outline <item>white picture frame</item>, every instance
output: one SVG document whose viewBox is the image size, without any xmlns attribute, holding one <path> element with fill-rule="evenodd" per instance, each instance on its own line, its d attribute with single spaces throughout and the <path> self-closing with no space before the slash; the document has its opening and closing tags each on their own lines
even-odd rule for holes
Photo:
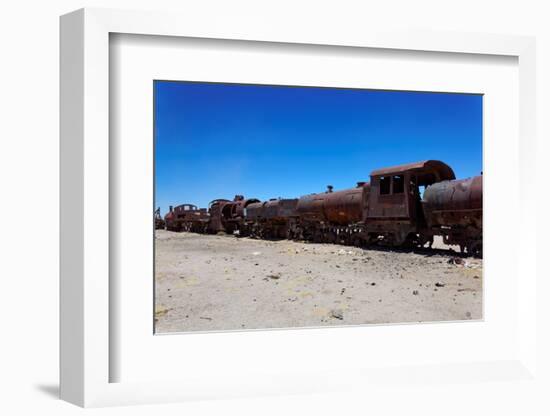
<svg viewBox="0 0 550 416">
<path fill-rule="evenodd" d="M 536 237 L 536 216 L 527 214 L 535 194 L 533 182 L 529 178 L 536 161 L 535 144 L 535 40 L 529 37 L 458 33 L 400 32 L 371 29 L 356 31 L 304 30 L 300 27 L 280 27 L 273 22 L 243 19 L 239 22 L 213 18 L 208 22 L 185 15 L 100 9 L 83 9 L 61 17 L 61 368 L 61 398 L 81 406 L 98 406 L 190 400 L 196 398 L 235 397 L 271 394 L 318 392 L 348 389 L 350 384 L 339 381 L 350 376 L 356 389 L 390 380 L 397 375 L 402 378 L 411 371 L 382 368 L 367 372 L 334 369 L 325 380 L 320 380 L 315 374 L 299 375 L 284 372 L 268 379 L 234 383 L 234 374 L 220 374 L 214 381 L 211 375 L 178 381 L 112 382 L 110 367 L 119 358 L 110 347 L 112 332 L 110 311 L 114 308 L 109 277 L 112 265 L 109 250 L 110 204 L 110 173 L 113 169 L 109 146 L 109 37 L 112 33 L 214 39 L 237 40 L 393 50 L 428 51 L 440 53 L 498 55 L 517 57 L 519 67 L 519 202 L 516 215 L 521 230 L 517 247 L 518 267 L 523 273 L 517 296 L 517 347 L 509 359 L 458 364 L 450 362 L 437 366 L 420 363 L 414 377 L 421 380 L 433 378 L 435 372 L 450 380 L 458 378 L 478 382 L 489 374 L 518 382 L 536 377 L 536 289 L 535 250 L 528 249 Z M 477 378 L 471 375 L 480 373 L 486 376 Z"/>
</svg>

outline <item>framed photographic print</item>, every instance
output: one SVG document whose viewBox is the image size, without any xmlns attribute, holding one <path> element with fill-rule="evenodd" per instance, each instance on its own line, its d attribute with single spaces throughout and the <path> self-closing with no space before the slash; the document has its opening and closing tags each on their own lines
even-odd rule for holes
<svg viewBox="0 0 550 416">
<path fill-rule="evenodd" d="M 155 260 L 155 333 L 324 326 L 482 319 L 482 94 L 395 91 L 155 80 L 154 84 L 155 120 Z M 375 169 L 392 163 L 400 165 Z"/>
<path fill-rule="evenodd" d="M 61 394 L 64 399 L 83 406 L 144 403 L 226 397 L 376 389 L 396 379 L 405 384 L 432 380 L 515 381 L 530 379 L 534 371 L 535 325 L 533 241 L 535 217 L 524 215 L 532 191 L 528 173 L 534 163 L 534 40 L 526 37 L 475 34 L 323 31 L 310 32 L 257 22 L 195 21 L 189 16 L 87 9 L 61 17 L 61 203 L 62 207 L 61 316 Z M 512 214 L 521 225 L 506 232 L 518 245 L 511 245 L 498 236 Z"/>
</svg>

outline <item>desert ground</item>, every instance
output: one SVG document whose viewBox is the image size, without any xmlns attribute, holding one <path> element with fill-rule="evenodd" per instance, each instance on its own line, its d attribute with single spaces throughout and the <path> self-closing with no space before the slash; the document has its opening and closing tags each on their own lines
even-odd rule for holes
<svg viewBox="0 0 550 416">
<path fill-rule="evenodd" d="M 482 260 L 469 257 L 461 257 L 437 240 L 434 245 L 438 249 L 412 252 L 359 248 L 332 244 L 318 244 L 289 241 L 267 241 L 223 235 L 204 235 L 157 230 L 155 236 L 156 269 L 155 274 L 155 333 L 298 327 L 309 327 L 392 323 L 473 320 L 482 319 Z"/>
</svg>

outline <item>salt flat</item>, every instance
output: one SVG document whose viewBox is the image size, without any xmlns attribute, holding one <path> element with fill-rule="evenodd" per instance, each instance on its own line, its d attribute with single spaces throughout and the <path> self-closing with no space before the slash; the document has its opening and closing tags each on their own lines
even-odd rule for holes
<svg viewBox="0 0 550 416">
<path fill-rule="evenodd" d="M 392 323 L 473 320 L 482 318 L 482 259 L 461 258 L 456 261 L 455 253 L 445 250 L 410 252 L 360 248 L 329 244 L 318 244 L 289 241 L 267 241 L 223 235 L 204 235 L 157 230 L 155 238 L 156 267 L 155 276 L 155 329 L 156 333 L 196 331 L 238 330 L 268 328 L 309 327 Z M 439 240 L 434 246 L 446 248 Z"/>
</svg>

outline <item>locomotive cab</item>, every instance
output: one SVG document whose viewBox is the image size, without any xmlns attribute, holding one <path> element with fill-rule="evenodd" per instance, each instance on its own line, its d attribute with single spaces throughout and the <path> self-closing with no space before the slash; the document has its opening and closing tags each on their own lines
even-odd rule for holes
<svg viewBox="0 0 550 416">
<path fill-rule="evenodd" d="M 440 181 L 454 179 L 455 175 L 451 168 L 443 162 L 432 160 L 376 170 L 371 173 L 371 189 L 369 195 L 369 199 L 366 209 L 366 223 L 370 234 L 390 245 L 401 245 L 410 237 L 416 238 L 418 231 L 426 227 L 426 221 L 423 214 L 421 198 L 421 188 Z"/>
</svg>

